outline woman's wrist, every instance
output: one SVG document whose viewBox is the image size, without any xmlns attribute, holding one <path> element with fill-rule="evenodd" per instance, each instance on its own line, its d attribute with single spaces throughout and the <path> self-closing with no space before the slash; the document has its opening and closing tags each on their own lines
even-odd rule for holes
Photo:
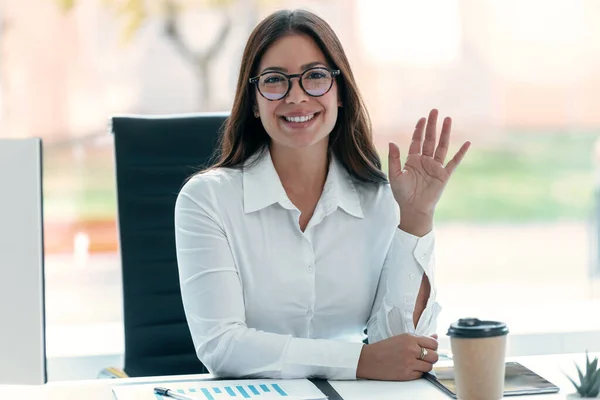
<svg viewBox="0 0 600 400">
<path fill-rule="evenodd" d="M 418 237 L 424 236 L 428 233 L 433 229 L 433 215 L 427 214 L 422 214 L 411 212 L 401 212 L 400 219 L 400 225 L 397 227 L 403 231 Z"/>
<path fill-rule="evenodd" d="M 369 349 L 368 348 L 369 344 L 364 344 L 361 351 L 358 362 L 357 366 L 356 377 L 358 379 L 367 379 L 368 374 L 367 372 L 368 366 L 367 368 L 368 360 L 367 362 Z"/>
</svg>

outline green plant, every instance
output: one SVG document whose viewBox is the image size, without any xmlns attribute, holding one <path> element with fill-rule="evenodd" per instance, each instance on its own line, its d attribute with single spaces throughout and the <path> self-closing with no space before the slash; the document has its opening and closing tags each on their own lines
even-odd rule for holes
<svg viewBox="0 0 600 400">
<path fill-rule="evenodd" d="M 576 363 L 576 366 L 579 377 L 579 384 L 575 382 L 572 378 L 567 375 L 567 378 L 572 382 L 576 389 L 578 394 L 583 398 L 596 398 L 600 393 L 600 368 L 598 368 L 598 359 L 596 356 L 591 363 L 586 350 L 586 362 L 585 375 Z"/>
</svg>

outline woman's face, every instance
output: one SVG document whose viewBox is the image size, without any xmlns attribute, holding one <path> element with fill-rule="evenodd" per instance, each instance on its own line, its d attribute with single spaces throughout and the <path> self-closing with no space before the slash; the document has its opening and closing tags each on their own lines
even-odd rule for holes
<svg viewBox="0 0 600 400">
<path fill-rule="evenodd" d="M 338 91 L 334 75 L 332 87 L 327 93 L 319 97 L 309 96 L 300 86 L 298 77 L 290 80 L 291 87 L 287 95 L 283 99 L 270 101 L 262 96 L 257 87 L 256 92 L 257 109 L 262 123 L 272 142 L 270 146 L 275 147 L 279 146 L 298 149 L 319 145 L 327 146 L 327 139 L 334 127 L 338 116 Z M 293 34 L 283 37 L 274 42 L 264 55 L 259 65 L 257 76 L 267 71 L 282 72 L 287 75 L 300 74 L 313 67 L 330 67 L 326 62 L 324 55 L 316 43 L 309 36 Z M 323 75 L 316 69 L 313 75 L 312 71 L 304 80 L 306 89 L 311 91 L 310 83 L 317 82 Z M 281 75 L 275 75 L 275 77 L 262 83 L 273 85 L 280 81 Z M 262 85 L 261 90 L 268 95 L 269 88 Z"/>
</svg>

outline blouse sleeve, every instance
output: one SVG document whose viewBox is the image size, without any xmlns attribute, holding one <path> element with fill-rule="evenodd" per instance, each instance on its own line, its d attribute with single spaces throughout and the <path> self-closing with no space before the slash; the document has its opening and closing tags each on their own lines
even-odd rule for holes
<svg viewBox="0 0 600 400">
<path fill-rule="evenodd" d="M 410 333 L 429 336 L 436 332 L 436 322 L 441 309 L 440 305 L 436 301 L 436 291 L 434 271 L 434 245 L 435 241 L 433 230 L 422 237 L 417 237 L 396 228 L 394 235 L 384 262 L 372 311 L 367 327 L 369 342 L 376 342 L 399 334 Z M 413 321 L 413 315 L 422 279 L 426 276 L 430 279 L 431 291 L 425 308 L 416 326 Z"/>
</svg>

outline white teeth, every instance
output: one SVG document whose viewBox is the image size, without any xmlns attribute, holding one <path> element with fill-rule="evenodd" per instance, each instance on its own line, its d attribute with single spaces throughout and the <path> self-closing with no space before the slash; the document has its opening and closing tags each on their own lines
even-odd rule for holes
<svg viewBox="0 0 600 400">
<path fill-rule="evenodd" d="M 315 114 L 309 114 L 311 115 L 292 117 L 285 117 L 286 121 L 291 122 L 299 123 L 304 122 L 306 122 L 310 120 L 314 117 Z"/>
</svg>

